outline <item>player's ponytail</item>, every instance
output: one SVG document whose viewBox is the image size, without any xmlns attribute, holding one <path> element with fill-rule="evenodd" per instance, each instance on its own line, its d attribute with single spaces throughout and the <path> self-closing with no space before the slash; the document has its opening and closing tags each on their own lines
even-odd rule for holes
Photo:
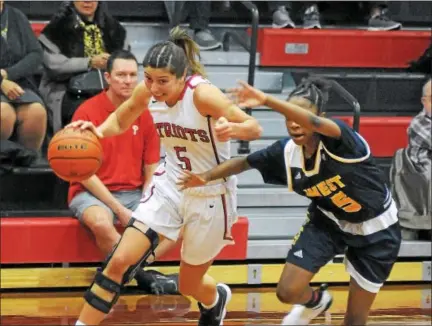
<svg viewBox="0 0 432 326">
<path fill-rule="evenodd" d="M 206 74 L 203 66 L 200 62 L 200 50 L 198 46 L 188 34 L 186 31 L 177 26 L 170 31 L 170 38 L 169 40 L 175 44 L 183 50 L 186 56 L 190 71 L 193 74 L 198 74 L 206 78 Z"/>
<path fill-rule="evenodd" d="M 177 78 L 181 78 L 185 74 L 198 74 L 206 78 L 206 76 L 204 68 L 200 62 L 200 51 L 198 46 L 189 36 L 186 31 L 183 30 L 178 27 L 174 27 L 170 32 L 170 38 L 168 41 L 160 42 L 152 46 L 148 51 L 143 61 L 143 67 L 159 68 L 166 69 L 176 76 Z"/>
</svg>

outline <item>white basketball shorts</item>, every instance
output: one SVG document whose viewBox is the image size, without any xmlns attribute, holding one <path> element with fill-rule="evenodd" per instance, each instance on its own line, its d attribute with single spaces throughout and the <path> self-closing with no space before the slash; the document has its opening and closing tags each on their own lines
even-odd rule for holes
<svg viewBox="0 0 432 326">
<path fill-rule="evenodd" d="M 231 234 L 231 227 L 237 220 L 237 179 L 233 177 L 229 178 L 227 182 L 208 186 L 187 189 L 183 191 L 179 191 L 174 181 L 170 180 L 159 168 L 153 177 L 153 181 L 144 194 L 139 205 L 132 216 L 163 236 L 174 241 L 178 239 L 181 228 L 184 227 L 183 240 L 181 253 L 183 262 L 193 265 L 201 265 L 214 259 L 225 246 L 234 243 Z"/>
</svg>

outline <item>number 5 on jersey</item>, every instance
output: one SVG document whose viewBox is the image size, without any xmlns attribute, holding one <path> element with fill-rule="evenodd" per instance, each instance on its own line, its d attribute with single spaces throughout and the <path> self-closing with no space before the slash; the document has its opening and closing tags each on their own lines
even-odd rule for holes
<svg viewBox="0 0 432 326">
<path fill-rule="evenodd" d="M 192 168 L 190 159 L 183 155 L 187 152 L 187 151 L 186 147 L 175 146 L 174 149 L 176 153 L 176 155 L 180 162 L 182 162 L 178 165 L 184 170 L 192 171 Z"/>
</svg>

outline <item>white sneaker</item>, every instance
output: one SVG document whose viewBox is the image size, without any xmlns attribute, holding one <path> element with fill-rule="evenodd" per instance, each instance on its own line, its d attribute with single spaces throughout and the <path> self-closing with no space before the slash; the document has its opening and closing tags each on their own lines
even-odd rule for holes
<svg viewBox="0 0 432 326">
<path fill-rule="evenodd" d="M 310 321 L 312 320 L 322 313 L 329 309 L 332 303 L 332 298 L 331 294 L 327 290 L 327 286 L 323 285 L 320 289 L 321 295 L 321 299 L 319 303 L 315 307 L 311 308 L 307 308 L 303 305 L 294 305 L 291 311 L 283 320 L 281 325 L 309 325 Z"/>
</svg>

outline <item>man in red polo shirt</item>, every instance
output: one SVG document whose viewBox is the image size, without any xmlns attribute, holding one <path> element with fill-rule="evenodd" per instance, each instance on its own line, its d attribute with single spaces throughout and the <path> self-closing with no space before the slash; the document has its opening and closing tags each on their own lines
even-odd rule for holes
<svg viewBox="0 0 432 326">
<path fill-rule="evenodd" d="M 160 160 L 160 141 L 150 113 L 147 109 L 124 134 L 118 136 L 100 139 L 103 149 L 103 161 L 102 165 L 95 175 L 80 183 L 71 183 L 68 196 L 69 207 L 78 219 L 91 230 L 95 237 L 96 242 L 101 251 L 106 255 L 110 253 L 113 247 L 120 239 L 120 235 L 115 228 L 113 223 L 116 218 L 125 226 L 128 222 L 133 212 L 139 204 L 143 191 L 151 181 L 152 176 Z M 138 64 L 134 55 L 127 51 L 121 50 L 111 54 L 107 64 L 107 70 L 105 77 L 109 85 L 108 89 L 86 101 L 78 108 L 73 117 L 72 121 L 81 120 L 92 121 L 96 126 L 105 121 L 112 112 L 132 95 L 133 90 L 138 82 Z M 141 269 L 135 277 L 140 287 L 148 290 L 151 278 Z M 166 239 L 155 252 L 156 256 L 162 255 L 176 244 Z"/>
</svg>

